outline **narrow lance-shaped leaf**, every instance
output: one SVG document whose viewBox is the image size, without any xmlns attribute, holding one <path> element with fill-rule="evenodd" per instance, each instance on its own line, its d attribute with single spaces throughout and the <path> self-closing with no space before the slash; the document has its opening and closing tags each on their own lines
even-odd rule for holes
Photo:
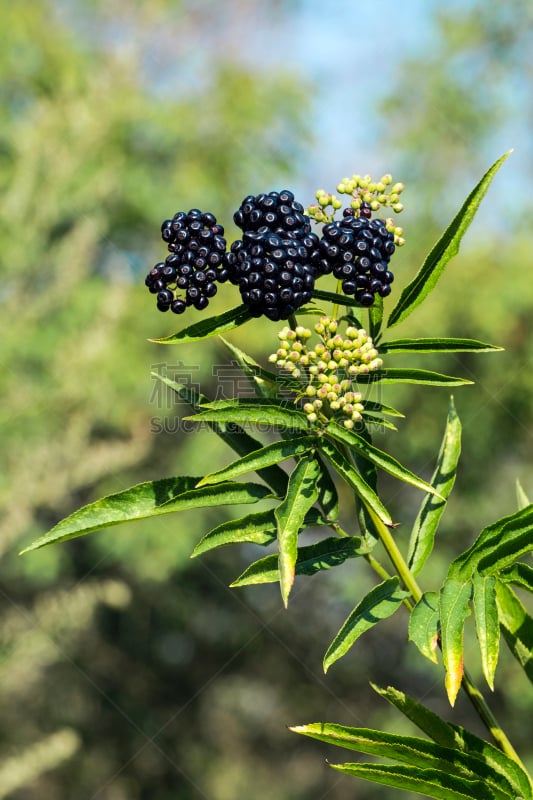
<svg viewBox="0 0 533 800">
<path fill-rule="evenodd" d="M 246 432 L 239 426 L 232 423 L 207 423 L 210 428 L 229 446 L 237 453 L 242 456 L 261 448 L 261 443 Z M 180 384 L 156 372 L 151 372 L 152 376 L 158 379 L 175 393 L 179 399 L 187 403 L 194 410 L 199 410 L 203 403 L 209 402 L 206 396 L 196 391 L 193 387 Z M 278 496 L 283 496 L 286 490 L 288 479 L 287 475 L 277 464 L 260 470 L 258 474 L 273 490 Z"/>
<path fill-rule="evenodd" d="M 338 566 L 347 560 L 362 555 L 360 537 L 350 537 L 344 538 L 330 537 L 315 544 L 298 548 L 295 569 L 295 575 L 301 575 L 312 576 L 318 572 Z M 253 584 L 260 584 L 280 581 L 279 562 L 278 554 L 272 554 L 250 564 L 237 579 L 231 583 L 231 587 L 235 587 Z"/>
<path fill-rule="evenodd" d="M 250 453 L 222 468 L 205 476 L 199 481 L 198 486 L 214 484 L 237 477 L 252 471 L 258 471 L 263 468 L 270 466 L 284 460 L 301 456 L 316 446 L 317 438 L 301 434 L 295 438 L 275 441 Z"/>
<path fill-rule="evenodd" d="M 64 519 L 48 532 L 22 551 L 22 553 L 37 549 L 45 545 L 67 540 L 107 527 L 132 521 L 201 507 L 253 503 L 270 495 L 270 489 L 260 484 L 227 482 L 216 486 L 199 489 L 194 488 L 198 481 L 198 477 L 177 477 L 142 483 L 123 491 L 105 497 L 78 510 Z"/>
<path fill-rule="evenodd" d="M 461 683 L 464 671 L 463 660 L 463 636 L 465 620 L 470 612 L 469 604 L 472 592 L 472 586 L 470 582 L 463 583 L 447 578 L 440 592 L 440 608 L 441 636 L 443 659 L 446 672 L 445 684 L 450 704 L 454 705 Z"/>
<path fill-rule="evenodd" d="M 323 664 L 325 673 L 332 664 L 345 655 L 361 635 L 374 626 L 380 621 L 389 617 L 395 612 L 409 593 L 400 589 L 399 578 L 392 577 L 372 589 L 357 605 L 346 620 L 329 647 L 325 655 Z"/>
<path fill-rule="evenodd" d="M 504 348 L 486 343 L 476 340 L 461 338 L 439 337 L 429 337 L 411 339 L 405 338 L 383 342 L 379 342 L 379 354 L 408 353 L 478 352 L 485 351 L 502 351 Z"/>
<path fill-rule="evenodd" d="M 167 337 L 155 339 L 148 340 L 158 344 L 179 344 L 186 343 L 203 339 L 224 333 L 238 327 L 253 318 L 252 317 L 247 307 L 243 305 L 225 312 L 219 315 L 199 321 L 184 329 L 174 334 Z"/>
<path fill-rule="evenodd" d="M 286 497 L 275 510 L 275 515 L 277 522 L 279 554 L 280 587 L 284 606 L 288 605 L 288 598 L 294 582 L 295 568 L 297 557 L 297 539 L 306 514 L 318 497 L 317 481 L 320 473 L 319 466 L 312 453 L 301 458 L 290 477 Z"/>
<path fill-rule="evenodd" d="M 250 424 L 283 429 L 290 431 L 310 431 L 310 425 L 305 414 L 276 404 L 269 404 L 264 401 L 256 404 L 248 402 L 236 403 L 218 408 L 209 408 L 185 419 L 192 419 L 198 422 L 204 421 L 222 423 Z"/>
<path fill-rule="evenodd" d="M 480 647 L 483 672 L 490 689 L 494 689 L 494 676 L 498 660 L 500 635 L 498 612 L 496 600 L 495 578 L 491 576 L 484 577 L 478 573 L 473 574 L 473 603 L 477 635 Z"/>
<path fill-rule="evenodd" d="M 348 763 L 344 764 L 329 764 L 334 770 L 366 780 L 427 796 L 439 800 L 489 800 L 496 800 L 496 796 L 485 782 L 456 776 L 446 771 L 435 769 L 422 769 L 418 767 L 359 763 Z"/>
<path fill-rule="evenodd" d="M 528 497 L 519 480 L 516 480 L 516 489 L 517 501 L 518 509 L 521 510 L 528 506 L 531 502 Z"/>
<path fill-rule="evenodd" d="M 457 776 L 462 776 L 469 780 L 481 779 L 489 785 L 495 796 L 503 800 L 513 797 L 512 787 L 494 767 L 463 751 L 453 748 L 449 748 L 428 740 L 417 737 L 395 734 L 364 728 L 357 728 L 325 723 L 313 723 L 309 725 L 291 727 L 292 731 L 324 742 L 331 745 L 405 763 L 421 769 L 443 769 Z"/>
<path fill-rule="evenodd" d="M 432 551 L 436 532 L 446 505 L 445 501 L 452 491 L 455 480 L 457 466 L 461 450 L 461 424 L 454 405 L 453 397 L 451 396 L 445 430 L 438 457 L 436 468 L 431 480 L 431 484 L 442 499 L 433 496 L 424 498 L 412 530 L 408 556 L 408 565 L 414 575 L 418 575 Z"/>
<path fill-rule="evenodd" d="M 375 513 L 375 514 L 386 526 L 393 526 L 392 519 L 375 491 L 368 485 L 361 475 L 349 462 L 338 449 L 330 442 L 324 440 L 320 442 L 320 450 L 332 465 L 338 473 L 351 487 L 364 504 Z"/>
<path fill-rule="evenodd" d="M 497 581 L 496 586 L 496 592 L 501 629 L 507 644 L 513 655 L 520 665 L 529 679 L 533 684 L 533 620 L 515 593 L 509 586 Z"/>
<path fill-rule="evenodd" d="M 389 316 L 387 326 L 391 327 L 406 319 L 434 288 L 450 259 L 458 253 L 461 240 L 472 221 L 489 186 L 498 170 L 509 155 L 511 151 L 502 156 L 493 164 L 467 198 L 460 210 L 429 253 L 418 273 L 408 286 L 404 288 L 397 304 Z"/>
<path fill-rule="evenodd" d="M 472 385 L 473 381 L 463 378 L 445 375 L 432 371 L 413 368 L 387 368 L 365 374 L 361 374 L 357 376 L 358 383 L 375 383 L 379 382 L 385 384 L 405 383 L 434 386 L 451 386 Z"/>
<path fill-rule="evenodd" d="M 191 554 L 192 558 L 218 547 L 231 544 L 250 543 L 262 546 L 272 543 L 277 537 L 277 525 L 273 508 L 265 511 L 253 513 L 239 519 L 226 521 L 217 526 L 207 533 L 196 546 Z M 304 522 L 304 527 L 319 526 L 324 526 L 328 524 L 318 509 L 311 508 L 306 515 Z"/>
<path fill-rule="evenodd" d="M 346 295 L 328 291 L 315 289 L 313 291 L 313 300 L 323 300 L 327 302 L 330 302 L 336 305 L 341 305 L 349 307 L 355 307 L 363 309 L 360 303 L 353 297 Z"/>
<path fill-rule="evenodd" d="M 475 735 L 460 726 L 449 723 L 408 695 L 390 686 L 384 689 L 371 684 L 372 688 L 381 696 L 393 705 L 425 733 L 435 741 L 445 746 L 458 749 L 468 753 L 482 764 L 487 764 L 503 776 L 513 788 L 516 796 L 532 800 L 533 796 L 531 786 L 527 775 L 516 762 L 502 752 L 498 747 Z"/>
<path fill-rule="evenodd" d="M 363 457 L 390 474 L 395 478 L 434 495 L 438 493 L 435 488 L 403 466 L 393 457 L 374 446 L 362 436 L 355 432 L 347 429 L 332 419 L 325 428 L 325 433 L 354 450 Z"/>
<path fill-rule="evenodd" d="M 437 654 L 439 639 L 439 598 L 437 592 L 425 592 L 414 608 L 410 616 L 409 625 L 409 640 L 413 642 L 424 656 L 434 663 L 438 663 Z"/>
<path fill-rule="evenodd" d="M 257 397 L 275 399 L 279 397 L 279 381 L 275 380 L 266 379 L 258 374 L 260 366 L 253 358 L 232 343 L 220 336 L 222 342 L 232 355 L 245 376 L 246 376 Z"/>
<path fill-rule="evenodd" d="M 320 468 L 320 474 L 318 480 L 318 502 L 324 513 L 329 521 L 334 521 L 338 518 L 339 508 L 339 500 L 337 490 L 335 484 L 326 464 L 317 452 L 315 456 Z"/>
<path fill-rule="evenodd" d="M 511 583 L 529 592 L 533 593 L 533 567 L 522 562 L 518 562 L 500 571 L 497 577 L 504 583 Z"/>
</svg>

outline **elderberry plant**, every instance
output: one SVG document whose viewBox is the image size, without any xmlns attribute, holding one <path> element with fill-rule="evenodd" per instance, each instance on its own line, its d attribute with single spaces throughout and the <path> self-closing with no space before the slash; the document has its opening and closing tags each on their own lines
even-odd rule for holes
<svg viewBox="0 0 533 800">
<path fill-rule="evenodd" d="M 460 451 L 461 425 L 452 399 L 432 480 L 426 482 L 372 442 L 376 425 L 387 431 L 402 414 L 371 392 L 377 387 L 403 382 L 449 388 L 471 381 L 422 369 L 392 367 L 395 353 L 491 352 L 502 348 L 476 340 L 460 338 L 391 338 L 387 331 L 406 319 L 426 299 L 458 247 L 506 153 L 482 177 L 385 318 L 384 303 L 392 292 L 391 258 L 405 238 L 394 220 L 373 217 L 382 207 L 400 213 L 402 186 L 387 175 L 375 183 L 369 175 L 342 179 L 335 195 L 320 189 L 306 212 L 289 190 L 247 196 L 233 217 L 243 236 L 227 247 L 223 228 L 209 211 L 180 211 L 162 224 L 162 236 L 171 254 L 151 270 L 145 281 L 160 310 L 181 314 L 190 306 L 203 311 L 220 284 L 237 285 L 242 303 L 221 314 L 201 321 L 156 342 L 176 345 L 226 333 L 263 315 L 273 323 L 288 320 L 280 329 L 272 328 L 272 352 L 265 366 L 230 342 L 224 342 L 255 390 L 255 397 L 212 401 L 192 388 L 156 375 L 192 407 L 192 420 L 206 423 L 239 455 L 235 461 L 202 477 L 180 476 L 149 481 L 104 498 L 71 514 L 25 550 L 31 550 L 132 520 L 209 506 L 265 503 L 268 507 L 215 526 L 195 546 L 193 557 L 227 544 L 277 545 L 277 550 L 252 562 L 231 586 L 279 582 L 283 603 L 287 606 L 296 575 L 309 576 L 355 558 L 364 559 L 377 576 L 374 587 L 362 597 L 354 597 L 354 608 L 324 652 L 324 670 L 349 653 L 359 637 L 403 606 L 409 610 L 408 637 L 426 659 L 435 664 L 441 651 L 445 686 L 452 707 L 460 689 L 465 690 L 490 734 L 489 741 L 447 722 L 398 689 L 373 687 L 426 734 L 424 738 L 326 723 L 298 725 L 292 731 L 344 748 L 385 758 L 393 764 L 354 762 L 331 764 L 334 769 L 370 781 L 442 799 L 533 800 L 532 778 L 464 666 L 464 620 L 473 609 L 485 680 L 493 689 L 501 636 L 532 681 L 533 621 L 512 586 L 533 593 L 533 568 L 525 561 L 533 549 L 533 506 L 522 491 L 518 511 L 485 527 L 473 544 L 451 562 L 443 585 L 423 590 L 418 581 L 432 552 L 442 513 L 452 490 Z M 418 488 L 424 494 L 406 542 L 378 490 L 379 471 Z M 339 523 L 338 486 L 344 482 L 353 496 L 353 529 L 346 531 Z M 263 443 L 245 429 L 266 423 L 277 436 Z M 309 528 L 323 532 L 315 544 L 300 544 L 300 535 Z M 316 288 L 321 279 L 338 281 L 335 288 Z M 255 471 L 258 481 L 238 480 Z M 384 553 L 393 567 L 380 563 Z"/>
</svg>

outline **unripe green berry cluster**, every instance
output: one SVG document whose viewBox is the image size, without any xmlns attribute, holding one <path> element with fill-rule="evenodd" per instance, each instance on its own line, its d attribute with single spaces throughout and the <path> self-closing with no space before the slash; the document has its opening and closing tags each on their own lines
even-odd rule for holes
<svg viewBox="0 0 533 800">
<path fill-rule="evenodd" d="M 269 357 L 269 361 L 290 374 L 302 384 L 300 395 L 308 421 L 312 424 L 322 424 L 332 417 L 340 420 L 347 429 L 352 429 L 357 422 L 361 421 L 364 408 L 361 393 L 353 389 L 359 374 L 367 374 L 382 367 L 382 362 L 371 338 L 364 329 L 348 325 L 343 336 L 338 330 L 339 324 L 337 320 L 323 316 L 314 326 L 314 331 L 318 336 L 318 342 L 312 346 L 310 340 L 313 334 L 311 330 L 299 325 L 294 330 L 288 327 L 283 328 L 278 334 L 280 342 L 278 350 Z"/>
<path fill-rule="evenodd" d="M 405 184 L 399 182 L 394 183 L 391 174 L 383 175 L 379 181 L 374 181 L 371 176 L 354 174 L 350 178 L 344 177 L 336 187 L 338 194 L 350 196 L 349 207 L 356 216 L 370 217 L 372 213 L 377 211 L 382 207 L 390 208 L 394 213 L 400 213 L 404 207 L 400 199 Z M 334 194 L 326 192 L 323 188 L 316 191 L 317 203 L 310 206 L 307 210 L 308 215 L 316 222 L 326 224 L 332 222 L 337 211 L 343 207 L 343 202 Z M 387 218 L 386 223 L 387 229 L 394 234 L 394 241 L 397 246 L 404 245 L 403 228 L 396 226 L 393 218 Z"/>
</svg>

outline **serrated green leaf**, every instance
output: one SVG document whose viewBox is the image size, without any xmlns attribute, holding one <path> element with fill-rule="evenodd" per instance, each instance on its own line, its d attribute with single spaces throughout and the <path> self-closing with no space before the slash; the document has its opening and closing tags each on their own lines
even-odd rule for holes
<svg viewBox="0 0 533 800">
<path fill-rule="evenodd" d="M 497 171 L 510 154 L 510 151 L 496 161 L 490 168 L 469 195 L 460 210 L 429 253 L 416 276 L 402 292 L 397 304 L 389 316 L 387 326 L 391 327 L 406 319 L 434 288 L 450 259 L 458 253 L 461 240 L 472 221 L 487 190 Z"/>
<path fill-rule="evenodd" d="M 371 683 L 372 688 L 381 696 L 393 705 L 424 732 L 435 741 L 440 744 L 467 752 L 482 763 L 487 764 L 504 777 L 514 789 L 516 796 L 532 800 L 533 796 L 531 786 L 527 775 L 516 762 L 507 756 L 494 745 L 476 736 L 460 726 L 449 723 L 411 697 L 393 687 L 381 688 Z"/>
<path fill-rule="evenodd" d="M 288 603 L 288 598 L 294 582 L 295 568 L 297 557 L 297 544 L 298 534 L 302 527 L 306 514 L 318 497 L 317 481 L 320 474 L 320 466 L 312 453 L 301 458 L 290 477 L 287 492 L 284 499 L 275 510 L 275 515 L 277 523 L 279 555 L 280 588 L 285 608 Z"/>
<path fill-rule="evenodd" d="M 496 600 L 495 578 L 491 576 L 483 576 L 478 573 L 473 574 L 473 602 L 477 636 L 479 641 L 483 672 L 489 686 L 493 691 L 494 687 L 494 676 L 498 660 L 500 634 L 498 612 Z"/>
<path fill-rule="evenodd" d="M 436 769 L 421 769 L 417 767 L 358 763 L 354 764 L 347 763 L 338 765 L 330 764 L 332 768 L 343 773 L 369 781 L 428 796 L 437 800 L 487 800 L 495 800 L 501 796 L 493 793 L 485 782 L 478 780 L 471 780 L 461 777 L 457 777 L 447 772 Z"/>
<path fill-rule="evenodd" d="M 350 537 L 344 538 L 330 537 L 315 544 L 298 548 L 295 569 L 295 574 L 311 576 L 323 570 L 330 569 L 343 563 L 347 560 L 361 555 L 361 537 Z M 237 579 L 231 583 L 231 588 L 254 584 L 272 583 L 280 580 L 279 563 L 279 558 L 277 554 L 272 554 L 250 564 Z"/>
<path fill-rule="evenodd" d="M 529 680 L 533 683 L 533 619 L 527 612 L 525 608 L 515 593 L 509 586 L 497 581 L 496 586 L 496 592 L 501 629 L 507 644 L 513 655 L 523 669 Z"/>
<path fill-rule="evenodd" d="M 442 515 L 446 506 L 445 501 L 433 496 L 424 498 L 411 532 L 408 559 L 408 564 L 414 576 L 418 575 L 433 549 L 435 536 Z M 431 480 L 431 484 L 442 498 L 447 499 L 452 491 L 455 480 L 457 466 L 461 450 L 461 424 L 451 396 L 445 430 L 438 457 L 436 468 Z"/>
<path fill-rule="evenodd" d="M 415 606 L 410 616 L 409 625 L 409 640 L 413 642 L 424 656 L 434 663 L 438 663 L 437 654 L 439 638 L 439 597 L 437 592 L 425 592 Z"/>
<path fill-rule="evenodd" d="M 199 489 L 193 488 L 198 481 L 198 477 L 176 477 L 142 483 L 120 492 L 107 496 L 78 510 L 61 521 L 45 535 L 40 537 L 21 552 L 23 553 L 43 547 L 42 546 L 75 538 L 103 528 L 137 520 L 201 507 L 253 503 L 270 495 L 270 490 L 262 485 L 250 483 L 239 483 L 227 482 L 216 486 Z"/>
<path fill-rule="evenodd" d="M 299 457 L 315 447 L 317 442 L 317 437 L 301 434 L 294 438 L 275 441 L 254 451 L 222 468 L 205 476 L 199 481 L 198 486 L 217 484 L 224 480 L 229 480 L 252 471 L 257 471 L 287 459 Z"/>
<path fill-rule="evenodd" d="M 367 374 L 361 374 L 357 376 L 357 383 L 370 384 L 379 382 L 385 384 L 405 383 L 435 386 L 449 386 L 472 385 L 474 382 L 468 379 L 450 376 L 427 370 L 408 368 L 388 368 L 371 372 Z"/>
<path fill-rule="evenodd" d="M 437 353 L 491 351 L 502 351 L 504 348 L 479 341 L 465 338 L 435 337 L 413 339 L 403 338 L 379 343 L 379 350 L 380 354 L 403 353 Z"/>
<path fill-rule="evenodd" d="M 348 483 L 368 509 L 372 510 L 386 526 L 392 526 L 392 519 L 375 491 L 366 482 L 361 475 L 349 462 L 342 454 L 335 445 L 328 441 L 322 440 L 319 445 L 320 451 L 327 459 L 342 478 Z"/>
<path fill-rule="evenodd" d="M 372 306 L 368 308 L 368 331 L 371 338 L 376 342 L 381 331 L 383 319 L 383 299 L 378 295 L 376 295 Z"/>
<path fill-rule="evenodd" d="M 444 769 L 451 774 L 471 780 L 481 779 L 489 786 L 499 800 L 507 800 L 514 797 L 511 785 L 493 767 L 466 753 L 453 748 L 448 748 L 422 738 L 395 734 L 363 728 L 349 727 L 327 723 L 313 723 L 309 725 L 290 727 L 292 731 L 324 742 L 331 745 L 405 763 L 420 769 Z"/>
<path fill-rule="evenodd" d="M 201 320 L 182 330 L 170 336 L 156 339 L 150 339 L 149 341 L 159 344 L 181 344 L 196 341 L 227 332 L 240 326 L 252 318 L 251 314 L 246 306 L 242 305 L 213 317 Z"/>
<path fill-rule="evenodd" d="M 282 407 L 276 404 L 267 404 L 264 400 L 257 404 L 247 402 L 237 403 L 230 406 L 225 405 L 217 408 L 209 408 L 191 417 L 185 417 L 185 419 L 192 419 L 199 422 L 204 421 L 222 423 L 233 422 L 240 425 L 247 424 L 281 428 L 291 432 L 310 431 L 311 427 L 304 413 Z"/>
<path fill-rule="evenodd" d="M 528 551 L 531 546 L 531 538 L 533 530 L 533 504 L 528 506 L 512 514 L 500 519 L 483 529 L 473 544 L 453 561 L 448 572 L 449 577 L 464 580 L 468 579 L 475 570 L 484 570 L 489 573 L 504 568 L 521 554 Z"/>
<path fill-rule="evenodd" d="M 450 705 L 454 706 L 463 676 L 463 637 L 465 621 L 470 612 L 469 604 L 472 593 L 472 584 L 468 582 L 462 582 L 451 579 L 446 579 L 440 592 L 439 603 L 441 630 L 441 643 L 446 676 L 445 683 Z"/>
<path fill-rule="evenodd" d="M 397 427 L 391 422 L 382 417 L 369 414 L 364 411 L 362 413 L 365 425 L 373 425 L 378 426 L 382 429 L 397 431 Z"/>
<path fill-rule="evenodd" d="M 504 583 L 511 583 L 529 592 L 533 593 L 533 567 L 530 566 L 522 562 L 518 562 L 500 571 L 497 577 Z"/>
<path fill-rule="evenodd" d="M 401 418 L 405 418 L 404 414 L 396 409 L 383 403 L 364 400 L 365 411 L 376 412 L 385 415 Z"/>
<path fill-rule="evenodd" d="M 325 673 L 331 665 L 344 656 L 362 634 L 374 626 L 380 621 L 389 617 L 395 612 L 409 593 L 400 589 L 399 578 L 393 577 L 376 586 L 361 600 L 350 614 L 333 640 L 325 655 L 323 665 Z"/>
<path fill-rule="evenodd" d="M 243 456 L 262 447 L 261 442 L 253 438 L 240 427 L 232 423 L 208 423 L 209 427 L 229 446 L 240 455 Z M 150 373 L 173 390 L 179 398 L 189 404 L 195 410 L 199 410 L 202 404 L 209 402 L 207 397 L 189 386 L 185 386 L 155 372 Z M 288 476 L 279 466 L 275 465 L 258 471 L 258 475 L 269 485 L 278 496 L 284 496 L 288 480 Z"/>
<path fill-rule="evenodd" d="M 334 420 L 330 420 L 324 432 L 339 442 L 349 447 L 366 459 L 399 480 L 434 495 L 437 494 L 436 490 L 426 482 L 404 467 L 394 458 L 385 452 L 378 449 L 362 436 L 355 432 L 347 429 Z"/>
</svg>

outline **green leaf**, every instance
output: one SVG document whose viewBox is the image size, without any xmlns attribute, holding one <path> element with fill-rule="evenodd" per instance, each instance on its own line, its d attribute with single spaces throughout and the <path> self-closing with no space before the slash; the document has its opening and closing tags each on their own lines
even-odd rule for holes
<svg viewBox="0 0 533 800">
<path fill-rule="evenodd" d="M 339 500 L 336 487 L 328 468 L 318 453 L 315 456 L 320 467 L 320 474 L 318 480 L 318 502 L 324 513 L 329 521 L 334 521 L 338 518 L 339 508 Z"/>
<path fill-rule="evenodd" d="M 448 572 L 449 577 L 467 580 L 475 570 L 490 573 L 504 568 L 523 553 L 528 551 L 531 547 L 533 532 L 533 504 L 528 506 L 512 514 L 500 519 L 483 529 L 473 544 L 453 561 Z"/>
<path fill-rule="evenodd" d="M 368 308 L 368 331 L 370 336 L 373 340 L 375 342 L 379 336 L 381 330 L 383 319 L 383 299 L 378 295 L 376 295 L 373 305 Z"/>
<path fill-rule="evenodd" d="M 191 559 L 212 549 L 225 545 L 237 543 L 252 543 L 260 545 L 267 545 L 275 540 L 277 534 L 274 508 L 269 510 L 253 513 L 240 519 L 227 521 L 217 526 L 207 533 L 198 543 L 191 554 Z"/>
<path fill-rule="evenodd" d="M 502 351 L 504 348 L 486 343 L 476 340 L 461 338 L 433 337 L 415 339 L 403 338 L 386 342 L 380 342 L 379 347 L 380 354 L 389 354 L 397 352 L 404 353 L 432 353 L 455 352 L 496 351 Z"/>
<path fill-rule="evenodd" d="M 473 601 L 477 635 L 480 647 L 483 672 L 489 686 L 493 691 L 494 687 L 494 676 L 498 660 L 500 634 L 498 612 L 496 598 L 495 578 L 491 576 L 483 576 L 478 573 L 473 574 Z"/>
<path fill-rule="evenodd" d="M 338 293 L 315 289 L 313 291 L 313 300 L 321 300 L 332 303 L 335 305 L 340 305 L 350 307 L 362 308 L 361 304 L 353 297 Z"/>
<path fill-rule="evenodd" d="M 444 747 L 431 741 L 417 737 L 393 734 L 364 728 L 355 728 L 332 724 L 314 723 L 309 725 L 292 727 L 291 731 L 308 736 L 331 745 L 406 763 L 420 769 L 440 769 L 456 776 L 472 780 L 482 779 L 500 800 L 506 800 L 513 797 L 512 787 L 493 767 L 466 753 L 453 748 Z"/>
<path fill-rule="evenodd" d="M 252 318 L 247 307 L 243 305 L 213 317 L 202 320 L 170 336 L 157 339 L 150 339 L 149 341 L 159 344 L 178 344 L 196 341 L 227 332 L 240 326 Z"/>
<path fill-rule="evenodd" d="M 493 164 L 467 198 L 460 210 L 429 253 L 416 276 L 408 286 L 404 288 L 397 304 L 391 313 L 388 320 L 388 327 L 392 327 L 407 318 L 417 306 L 421 304 L 427 295 L 432 291 L 450 259 L 458 253 L 461 241 L 466 231 L 470 225 L 488 188 L 496 173 L 511 152 L 511 150 L 500 158 Z"/>
<path fill-rule="evenodd" d="M 350 537 L 344 538 L 330 537 L 315 544 L 298 548 L 295 569 L 295 575 L 301 575 L 312 576 L 318 572 L 338 566 L 347 560 L 361 555 L 361 537 Z M 260 584 L 280 581 L 279 562 L 278 554 L 272 554 L 250 564 L 237 579 L 230 586 L 235 587 L 253 584 Z"/>
<path fill-rule="evenodd" d="M 209 427 L 227 444 L 237 453 L 242 456 L 258 449 L 262 446 L 260 442 L 252 437 L 237 425 L 230 423 L 208 423 Z M 180 399 L 188 403 L 194 410 L 198 410 L 202 404 L 208 402 L 208 398 L 190 387 L 175 382 L 153 371 L 151 374 L 173 390 Z M 273 490 L 277 496 L 281 496 L 285 494 L 288 481 L 288 476 L 279 466 L 275 465 L 261 470 L 257 473 Z"/>
<path fill-rule="evenodd" d="M 334 420 L 330 420 L 324 432 L 337 441 L 351 448 L 366 459 L 390 474 L 397 479 L 414 486 L 433 495 L 437 493 L 433 487 L 404 467 L 393 457 L 377 448 L 356 432 L 347 429 Z"/>
<path fill-rule="evenodd" d="M 328 670 L 331 665 L 344 656 L 362 634 L 374 626 L 380 621 L 389 617 L 397 610 L 405 597 L 410 594 L 400 589 L 399 578 L 392 577 L 372 589 L 358 604 L 346 620 L 329 647 L 324 658 L 324 673 Z"/>
<path fill-rule="evenodd" d="M 365 408 L 365 412 L 376 412 L 382 414 L 400 418 L 405 418 L 404 414 L 394 408 L 383 403 L 365 400 L 364 404 Z"/>
<path fill-rule="evenodd" d="M 434 663 L 438 663 L 437 654 L 439 639 L 439 597 L 437 592 L 425 592 L 414 608 L 410 616 L 409 625 L 409 640 L 413 642 L 424 656 Z"/>
<path fill-rule="evenodd" d="M 440 593 L 441 644 L 446 675 L 445 684 L 450 704 L 453 706 L 460 687 L 463 674 L 463 635 L 465 620 L 470 612 L 469 603 L 472 593 L 472 586 L 470 582 L 463 583 L 452 579 L 446 579 Z"/>
<path fill-rule="evenodd" d="M 472 385 L 473 381 L 463 378 L 449 376 L 427 370 L 407 368 L 400 368 L 396 369 L 389 368 L 380 370 L 364 374 L 357 375 L 357 382 L 363 384 L 378 382 L 385 384 L 405 383 L 435 386 L 449 386 Z"/>
<path fill-rule="evenodd" d="M 519 480 L 517 480 L 516 485 L 517 503 L 519 510 L 523 510 L 526 506 L 530 505 L 530 501 L 521 484 Z"/>
<path fill-rule="evenodd" d="M 120 492 L 105 497 L 78 510 L 61 521 L 45 535 L 39 538 L 21 552 L 24 553 L 46 545 L 71 539 L 103 528 L 136 520 L 196 508 L 234 504 L 254 503 L 270 495 L 270 490 L 261 484 L 225 482 L 214 487 L 194 488 L 198 481 L 198 477 L 176 477 L 142 483 Z"/>
<path fill-rule="evenodd" d="M 276 404 L 268 404 L 263 400 L 257 404 L 252 403 L 248 400 L 217 408 L 209 408 L 191 417 L 185 417 L 197 421 L 204 421 L 221 423 L 233 422 L 240 425 L 247 424 L 258 425 L 285 429 L 293 432 L 310 430 L 310 425 L 305 414 L 294 410 L 282 407 Z"/>
<path fill-rule="evenodd" d="M 525 608 L 515 593 L 509 586 L 497 581 L 496 592 L 501 629 L 507 644 L 513 655 L 520 664 L 529 679 L 533 684 L 533 619 L 527 612 Z"/>
<path fill-rule="evenodd" d="M 287 492 L 285 498 L 275 510 L 275 515 L 277 522 L 279 549 L 280 588 L 285 608 L 288 603 L 288 598 L 294 582 L 295 568 L 297 557 L 297 542 L 298 534 L 302 527 L 306 514 L 318 497 L 317 481 L 320 474 L 320 468 L 312 453 L 301 458 L 290 477 Z"/>
<path fill-rule="evenodd" d="M 320 451 L 328 460 L 341 477 L 348 483 L 368 509 L 372 510 L 375 514 L 385 525 L 392 526 L 392 520 L 386 509 L 378 496 L 372 488 L 366 482 L 361 475 L 349 462 L 338 449 L 335 445 L 323 439 L 319 445 Z"/>
<path fill-rule="evenodd" d="M 494 745 L 476 736 L 460 726 L 448 723 L 436 714 L 404 693 L 390 686 L 386 690 L 371 684 L 372 688 L 381 696 L 393 705 L 424 732 L 439 744 L 461 750 L 476 758 L 483 764 L 487 764 L 504 777 L 514 789 L 516 796 L 525 798 L 529 800 L 533 797 L 529 778 L 516 762 L 507 756 Z"/>
<path fill-rule="evenodd" d="M 511 583 L 529 592 L 533 593 L 533 567 L 530 566 L 522 562 L 518 562 L 500 571 L 497 577 L 504 583 Z"/>
<path fill-rule="evenodd" d="M 454 485 L 457 466 L 461 450 L 461 424 L 451 396 L 445 430 L 437 461 L 437 465 L 431 480 L 431 484 L 442 499 L 432 496 L 424 498 L 412 530 L 410 541 L 408 557 L 408 564 L 414 576 L 418 575 L 433 549 L 435 536 L 442 515 L 446 506 L 445 500 L 449 497 Z"/>
<path fill-rule="evenodd" d="M 424 795 L 439 800 L 489 800 L 494 800 L 502 796 L 494 794 L 484 781 L 476 780 L 470 780 L 436 769 L 421 769 L 417 767 L 359 763 L 353 764 L 329 764 L 332 768 L 343 773 L 369 781 Z"/>
<path fill-rule="evenodd" d="M 250 356 L 232 343 L 220 336 L 221 341 L 229 351 L 242 371 L 249 381 L 257 396 L 261 398 L 272 399 L 277 399 L 279 396 L 279 382 L 276 375 L 273 374 L 267 378 L 259 375 L 260 365 Z"/>
<path fill-rule="evenodd" d="M 295 438 L 276 441 L 246 455 L 224 467 L 203 477 L 197 485 L 201 486 L 219 483 L 224 480 L 229 480 L 251 471 L 256 471 L 290 458 L 295 458 L 302 455 L 315 447 L 317 442 L 317 437 L 301 434 Z"/>
</svg>

